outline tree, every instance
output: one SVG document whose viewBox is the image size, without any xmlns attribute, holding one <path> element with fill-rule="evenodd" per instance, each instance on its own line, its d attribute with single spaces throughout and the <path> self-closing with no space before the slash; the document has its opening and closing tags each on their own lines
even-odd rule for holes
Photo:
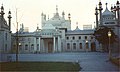
<svg viewBox="0 0 120 72">
<path fill-rule="evenodd" d="M 111 29 L 107 27 L 103 27 L 99 29 L 94 32 L 94 34 L 95 38 L 100 42 L 98 43 L 104 44 L 104 45 L 109 43 L 108 31 L 112 32 L 111 33 L 110 42 L 111 44 L 115 42 L 116 40 L 115 41 L 116 36 L 112 29 Z"/>
</svg>

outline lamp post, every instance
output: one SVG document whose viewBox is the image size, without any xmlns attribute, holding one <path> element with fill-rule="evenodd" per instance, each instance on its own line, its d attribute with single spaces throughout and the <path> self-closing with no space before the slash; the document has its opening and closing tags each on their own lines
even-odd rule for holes
<svg viewBox="0 0 120 72">
<path fill-rule="evenodd" d="M 19 43 L 19 50 L 21 50 L 21 43 Z"/>
<path fill-rule="evenodd" d="M 111 58 L 111 51 L 110 42 L 110 38 L 112 34 L 111 35 L 111 31 L 108 31 L 109 43 L 109 61 Z"/>
</svg>

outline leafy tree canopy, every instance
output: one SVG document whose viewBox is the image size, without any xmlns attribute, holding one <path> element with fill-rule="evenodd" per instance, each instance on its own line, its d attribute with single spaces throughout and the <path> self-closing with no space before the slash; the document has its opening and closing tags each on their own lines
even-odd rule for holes
<svg viewBox="0 0 120 72">
<path fill-rule="evenodd" d="M 113 29 L 112 31 L 111 29 L 107 27 L 102 27 L 104 28 L 101 28 L 95 31 L 94 34 L 95 38 L 101 43 L 104 44 L 108 44 L 109 42 L 108 32 L 110 31 L 111 32 L 110 43 L 114 43 L 116 40 L 115 41 L 116 36 L 114 32 L 113 33 Z"/>
</svg>

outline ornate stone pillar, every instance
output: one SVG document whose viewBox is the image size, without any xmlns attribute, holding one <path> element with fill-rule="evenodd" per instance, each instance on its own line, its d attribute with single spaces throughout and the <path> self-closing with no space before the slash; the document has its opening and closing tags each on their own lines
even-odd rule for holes
<svg viewBox="0 0 120 72">
<path fill-rule="evenodd" d="M 38 51 L 37 50 L 37 40 L 35 36 L 34 38 L 34 52 Z"/>
<path fill-rule="evenodd" d="M 41 40 L 40 36 L 38 40 L 39 46 L 39 50 L 38 51 L 40 52 L 41 45 L 41 41 L 39 40 Z"/>
<path fill-rule="evenodd" d="M 53 39 L 54 39 L 54 47 L 53 52 L 57 51 L 56 50 L 55 40 L 55 36 Z"/>
<path fill-rule="evenodd" d="M 58 38 L 58 52 L 61 52 L 61 40 L 59 35 Z"/>
</svg>

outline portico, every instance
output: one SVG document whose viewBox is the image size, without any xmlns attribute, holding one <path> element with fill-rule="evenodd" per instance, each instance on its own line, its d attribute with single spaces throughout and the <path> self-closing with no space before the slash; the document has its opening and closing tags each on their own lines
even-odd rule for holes
<svg viewBox="0 0 120 72">
<path fill-rule="evenodd" d="M 35 48 L 34 47 L 35 50 L 34 51 L 41 53 L 48 53 L 61 52 L 61 40 L 59 36 L 55 36 L 51 37 L 39 37 L 34 39 L 35 41 L 34 40 Z"/>
</svg>

